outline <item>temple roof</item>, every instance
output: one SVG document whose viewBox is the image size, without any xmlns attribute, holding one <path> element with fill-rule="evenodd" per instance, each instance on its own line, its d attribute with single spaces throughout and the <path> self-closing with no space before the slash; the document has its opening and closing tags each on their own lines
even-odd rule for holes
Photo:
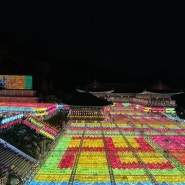
<svg viewBox="0 0 185 185">
<path fill-rule="evenodd" d="M 102 89 L 105 87 L 103 85 L 95 80 L 86 87 L 89 89 Z"/>
<path fill-rule="evenodd" d="M 159 81 L 151 87 L 153 88 L 151 89 L 160 90 L 170 90 L 170 87 L 168 87 L 165 85 L 160 81 Z"/>
<path fill-rule="evenodd" d="M 93 82 L 89 84 L 84 88 L 85 87 L 80 87 L 79 89 L 79 86 L 76 90 L 79 92 L 88 92 L 92 93 L 90 92 L 95 93 L 109 93 L 114 92 L 114 89 L 110 87 L 107 87 L 100 83 L 95 80 Z"/>
<path fill-rule="evenodd" d="M 112 103 L 104 99 L 99 98 L 90 93 L 86 92 L 76 92 L 72 97 L 63 101 L 62 103 L 70 105 L 81 106 L 104 106 L 109 105 Z"/>
<path fill-rule="evenodd" d="M 182 91 L 180 90 L 171 88 L 166 85 L 160 81 L 158 81 L 158 82 L 151 86 L 146 90 L 149 92 L 158 93 L 165 94 L 169 94 L 167 93 L 172 94 L 170 93 L 175 94 L 182 93 Z"/>
<path fill-rule="evenodd" d="M 114 92 L 117 93 L 139 93 L 144 92 L 142 91 L 146 88 L 146 84 L 144 83 L 125 84 L 123 83 L 119 84 L 121 83 L 112 84 L 114 83 L 108 83 L 110 84 L 105 84 L 107 88 L 108 87 L 114 87 Z"/>
<path fill-rule="evenodd" d="M 95 79 L 95 81 L 89 84 L 84 88 L 83 87 L 75 89 L 79 92 L 83 92 L 98 93 L 113 93 L 111 92 L 118 93 L 141 93 L 145 92 L 149 93 L 168 94 L 177 94 L 184 93 L 180 90 L 171 88 L 160 81 L 152 85 L 151 85 L 144 83 L 132 83 L 128 84 L 120 83 L 122 84 L 112 83 L 106 83 L 102 84 L 98 82 Z"/>
</svg>

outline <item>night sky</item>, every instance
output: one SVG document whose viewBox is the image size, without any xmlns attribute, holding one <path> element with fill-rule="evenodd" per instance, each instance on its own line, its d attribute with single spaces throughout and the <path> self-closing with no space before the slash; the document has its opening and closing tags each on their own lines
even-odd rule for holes
<svg viewBox="0 0 185 185">
<path fill-rule="evenodd" d="M 73 0 L 65 1 L 46 1 L 20 1 L 10 0 L 4 2 L 0 14 L 0 30 L 5 33 L 11 38 L 19 43 L 23 43 L 45 55 L 49 55 L 54 57 L 70 59 L 82 60 L 90 64 L 97 64 L 120 73 L 120 75 L 126 73 L 132 76 L 136 74 L 150 75 L 160 72 L 166 75 L 174 75 L 184 79 L 185 75 L 183 65 L 185 57 L 184 53 L 185 45 L 185 28 L 184 23 L 185 13 L 183 4 L 173 2 L 153 4 L 151 1 L 143 3 L 137 0 L 137 3 L 124 1 L 86 1 Z"/>
</svg>

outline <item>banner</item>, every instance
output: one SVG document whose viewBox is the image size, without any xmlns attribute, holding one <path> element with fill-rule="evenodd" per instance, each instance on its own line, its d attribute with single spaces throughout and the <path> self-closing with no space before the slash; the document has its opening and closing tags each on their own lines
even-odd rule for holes
<svg viewBox="0 0 185 185">
<path fill-rule="evenodd" d="M 24 89 L 31 90 L 32 88 L 32 76 L 28 76 L 12 75 L 0 75 L 0 84 L 1 88 L 8 89 Z"/>
</svg>

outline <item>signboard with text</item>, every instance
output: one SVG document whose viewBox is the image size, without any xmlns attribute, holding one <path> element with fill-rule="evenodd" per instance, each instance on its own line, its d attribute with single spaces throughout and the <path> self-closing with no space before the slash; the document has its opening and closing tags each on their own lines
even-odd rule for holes
<svg viewBox="0 0 185 185">
<path fill-rule="evenodd" d="M 22 89 L 31 90 L 32 88 L 32 76 L 28 76 L 16 75 L 0 75 L 0 84 L 1 88 L 8 89 Z"/>
</svg>

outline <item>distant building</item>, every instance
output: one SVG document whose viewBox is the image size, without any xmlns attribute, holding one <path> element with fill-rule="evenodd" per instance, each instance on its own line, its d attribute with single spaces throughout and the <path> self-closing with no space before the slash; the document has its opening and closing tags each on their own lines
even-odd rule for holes
<svg viewBox="0 0 185 185">
<path fill-rule="evenodd" d="M 160 111 L 168 113 L 170 112 L 174 114 L 175 113 L 176 101 L 170 97 L 174 95 L 183 93 L 183 91 L 170 88 L 165 85 L 160 81 L 155 84 L 151 86 L 149 86 L 146 84 L 101 84 L 96 81 L 94 81 L 94 82 L 88 85 L 84 88 L 79 88 L 75 89 L 79 92 L 83 92 L 87 91 L 100 98 L 102 98 L 112 102 L 115 105 L 123 106 L 124 103 L 129 103 L 133 105 L 131 106 L 138 107 L 138 106 L 135 105 L 140 105 L 139 107 L 144 110 L 147 111 L 156 112 L 160 112 Z"/>
<path fill-rule="evenodd" d="M 0 102 L 14 102 L 31 103 L 37 103 L 39 101 L 39 97 L 36 96 L 36 91 L 30 90 L 10 90 L 6 89 L 4 90 L 0 90 Z"/>
<path fill-rule="evenodd" d="M 104 120 L 103 115 L 101 111 L 103 108 L 103 107 L 111 104 L 112 103 L 104 99 L 99 98 L 88 92 L 80 91 L 82 92 L 76 92 L 72 97 L 68 99 L 63 101 L 62 103 L 68 106 L 69 106 L 69 112 L 68 117 L 71 119 L 80 120 L 85 119 L 90 121 L 91 120 Z"/>
</svg>

